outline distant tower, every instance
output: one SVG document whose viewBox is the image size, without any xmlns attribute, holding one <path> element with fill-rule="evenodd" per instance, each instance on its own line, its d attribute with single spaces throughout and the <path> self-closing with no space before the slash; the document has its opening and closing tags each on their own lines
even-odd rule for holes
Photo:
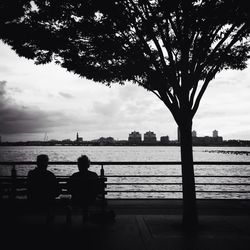
<svg viewBox="0 0 250 250">
<path fill-rule="evenodd" d="M 213 136 L 214 138 L 218 137 L 218 131 L 216 130 L 213 131 Z"/>
<path fill-rule="evenodd" d="M 76 142 L 80 143 L 83 142 L 83 138 L 81 136 L 80 138 L 78 133 L 77 131 L 76 138 Z"/>
<path fill-rule="evenodd" d="M 192 137 L 197 137 L 197 133 L 194 129 L 192 132 Z"/>
</svg>

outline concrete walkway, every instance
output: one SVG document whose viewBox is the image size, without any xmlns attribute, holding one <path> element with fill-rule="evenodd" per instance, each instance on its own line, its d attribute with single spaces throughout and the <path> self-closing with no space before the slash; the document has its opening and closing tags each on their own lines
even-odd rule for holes
<svg viewBox="0 0 250 250">
<path fill-rule="evenodd" d="M 1 249 L 15 249 L 19 248 L 28 249 L 63 249 L 80 249 L 131 250 L 164 250 L 170 249 L 175 250 L 183 249 L 188 250 L 225 250 L 250 250 L 250 219 L 249 202 L 217 201 L 213 203 L 199 203 L 199 225 L 196 231 L 183 231 L 181 225 L 180 202 L 173 201 L 144 202 L 137 201 L 125 202 L 119 201 L 109 202 L 109 208 L 116 212 L 116 217 L 114 221 L 109 221 L 102 223 L 91 220 L 83 224 L 81 214 L 78 210 L 72 212 L 72 224 L 67 226 L 65 214 L 62 210 L 56 212 L 53 220 L 49 224 L 45 224 L 46 218 L 44 214 L 24 213 L 20 213 L 16 216 L 11 216 L 10 211 L 5 215 L 1 214 L 1 244 L 9 247 Z M 163 209 L 167 206 L 169 210 Z"/>
</svg>

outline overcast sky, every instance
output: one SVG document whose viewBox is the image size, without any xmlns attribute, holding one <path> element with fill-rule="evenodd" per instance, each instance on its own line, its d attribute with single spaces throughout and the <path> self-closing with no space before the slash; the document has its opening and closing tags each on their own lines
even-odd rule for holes
<svg viewBox="0 0 250 250">
<path fill-rule="evenodd" d="M 69 139 L 74 140 L 77 132 L 84 140 L 88 140 L 111 136 L 117 139 L 127 139 L 130 132 L 135 130 L 143 134 L 149 130 L 155 132 L 158 140 L 164 135 L 168 135 L 171 141 L 177 139 L 177 127 L 171 114 L 161 101 L 154 95 L 141 87 L 129 83 L 123 86 L 116 84 L 109 88 L 99 83 L 89 81 L 52 64 L 42 65 L 36 65 L 30 60 L 18 56 L 9 47 L 0 41 L 0 135 L 3 141 L 14 141 L 43 140 L 46 133 L 49 139 Z M 237 139 L 250 140 L 250 67 L 242 71 L 223 71 L 211 82 L 203 98 L 193 123 L 193 129 L 197 131 L 197 136 L 211 136 L 214 129 L 219 130 L 219 135 L 226 139 Z"/>
</svg>

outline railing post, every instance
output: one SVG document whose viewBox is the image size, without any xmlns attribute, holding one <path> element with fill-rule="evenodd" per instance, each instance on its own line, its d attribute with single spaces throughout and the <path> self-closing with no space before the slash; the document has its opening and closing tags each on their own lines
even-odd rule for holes
<svg viewBox="0 0 250 250">
<path fill-rule="evenodd" d="M 104 172 L 103 163 L 101 166 L 100 174 L 101 178 L 104 178 Z"/>
<path fill-rule="evenodd" d="M 15 199 L 16 195 L 16 182 L 17 172 L 14 164 L 12 165 L 11 176 L 12 180 L 11 195 L 11 199 Z"/>
<path fill-rule="evenodd" d="M 106 183 L 104 170 L 103 165 L 103 163 L 101 166 L 100 175 L 100 177 L 102 181 L 101 184 L 102 182 L 102 211 L 104 212 L 106 207 L 105 192 L 106 192 L 105 190 L 106 186 L 105 181 Z"/>
<path fill-rule="evenodd" d="M 0 202 L 2 202 L 4 193 L 3 187 L 2 180 L 0 182 Z"/>
</svg>

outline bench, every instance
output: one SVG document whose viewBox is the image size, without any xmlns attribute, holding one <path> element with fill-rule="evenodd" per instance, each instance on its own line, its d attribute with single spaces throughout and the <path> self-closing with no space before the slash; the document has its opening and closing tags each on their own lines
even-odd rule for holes
<svg viewBox="0 0 250 250">
<path fill-rule="evenodd" d="M 85 212 L 87 212 L 83 210 L 80 205 L 72 204 L 71 200 L 71 196 L 68 191 L 67 189 L 67 185 L 68 177 L 62 177 L 58 178 L 62 191 L 61 194 L 57 200 L 60 202 L 61 206 L 65 207 L 66 209 L 66 221 L 69 226 L 71 223 L 71 218 L 72 210 L 75 209 L 81 209 L 82 216 L 84 221 Z M 107 204 L 106 193 L 107 195 L 106 187 L 106 183 L 107 179 L 108 178 L 99 176 L 98 181 L 98 192 L 97 197 L 94 203 L 90 205 L 89 209 L 98 208 L 102 211 L 100 212 L 103 213 L 106 211 Z"/>
<path fill-rule="evenodd" d="M 2 204 L 6 209 L 15 207 L 15 210 L 26 209 L 29 205 L 27 197 L 27 176 L 0 176 L 0 200 Z M 62 191 L 60 195 L 55 199 L 55 208 L 61 208 L 66 209 L 66 220 L 68 224 L 71 222 L 71 212 L 74 207 L 71 203 L 71 196 L 67 189 L 67 182 L 69 177 L 65 176 L 58 176 L 57 178 Z M 98 181 L 99 185 L 97 198 L 96 202 L 91 205 L 90 208 L 99 208 L 103 213 L 106 209 L 107 205 L 106 193 L 107 195 L 106 186 L 107 177 L 103 176 L 99 176 Z"/>
</svg>

